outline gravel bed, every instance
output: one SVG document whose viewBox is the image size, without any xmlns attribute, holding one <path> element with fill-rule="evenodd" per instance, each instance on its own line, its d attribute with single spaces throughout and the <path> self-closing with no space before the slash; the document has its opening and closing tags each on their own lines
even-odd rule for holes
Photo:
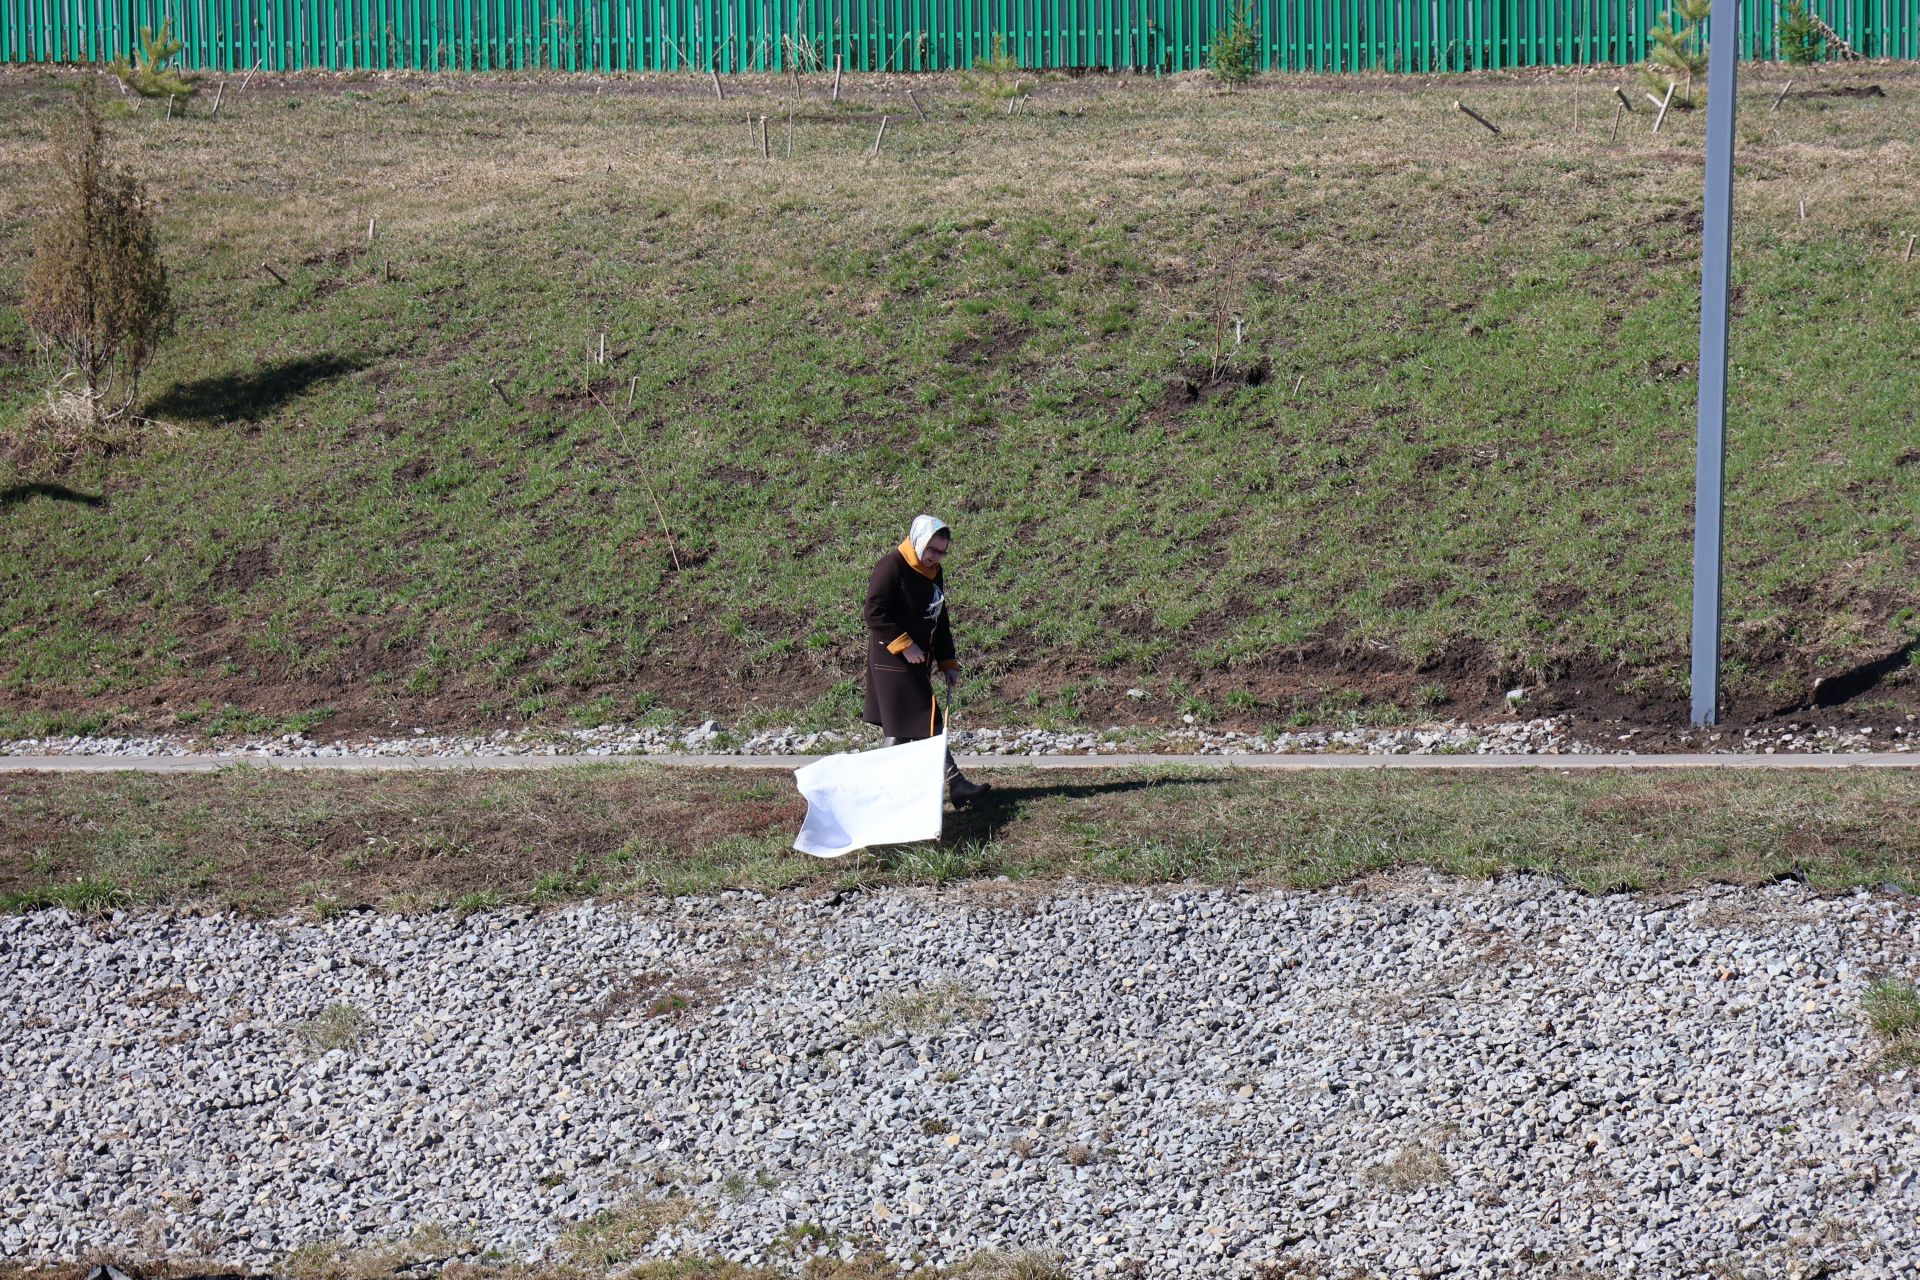
<svg viewBox="0 0 1920 1280">
<path fill-rule="evenodd" d="M 878 730 L 729 729 L 710 719 L 697 726 L 642 727 L 615 724 L 570 731 L 504 729 L 487 736 L 438 735 L 417 728 L 402 736 L 321 743 L 298 734 L 213 742 L 188 736 L 77 736 L 0 740 L 0 755 L 291 757 L 441 757 L 578 756 L 587 760 L 613 756 L 692 753 L 750 756 L 825 754 L 879 744 Z M 1241 755 L 1349 753 L 1383 755 L 1635 754 L 1640 730 L 1581 737 L 1566 716 L 1493 722 L 1446 721 L 1416 726 L 1262 733 L 1215 730 L 1191 724 L 1175 729 L 1113 727 L 1102 731 L 1053 731 L 1034 728 L 959 728 L 953 745 L 960 752 L 1010 756 L 1057 756 L 1146 753 Z M 1776 753 L 1908 751 L 1919 728 L 1902 720 L 1881 730 L 1788 724 L 1777 729 L 1711 733 L 1683 749 L 1719 753 Z"/>
<path fill-rule="evenodd" d="M 254 921 L 224 916 L 140 915 L 88 921 L 57 911 L 0 919 L 0 1256 L 22 1260 L 168 1251 L 257 1266 L 313 1241 L 372 1241 L 435 1222 L 530 1258 L 598 1209 L 675 1190 L 697 1207 L 649 1248 L 796 1264 L 781 1239 L 941 1261 L 989 1247 L 1055 1251 L 1074 1275 L 1249 1276 L 1272 1261 L 1409 1276 L 1684 1275 L 1914 1277 L 1920 1253 L 1920 1092 L 1912 1073 L 1880 1073 L 1858 1003 L 1865 984 L 1920 957 L 1920 910 L 1897 893 L 1821 898 L 1793 884 L 1672 896 L 1583 897 L 1538 877 L 1472 883 L 1410 874 L 1328 891 L 1130 890 L 988 884 L 964 891 L 887 891 L 837 899 L 751 895 L 478 914 Z"/>
</svg>

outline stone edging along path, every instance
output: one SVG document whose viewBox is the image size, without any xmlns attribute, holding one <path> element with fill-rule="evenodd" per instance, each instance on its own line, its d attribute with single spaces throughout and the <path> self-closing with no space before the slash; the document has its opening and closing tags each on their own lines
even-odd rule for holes
<svg viewBox="0 0 1920 1280">
<path fill-rule="evenodd" d="M 1788 769 L 1795 770 L 1920 768 L 1920 752 L 1841 752 L 1767 755 L 1724 753 L 1673 754 L 1389 755 L 1332 754 L 1216 755 L 1199 754 L 1009 755 L 959 755 L 966 769 L 1112 770 L 1118 768 L 1184 768 L 1287 772 L 1330 770 L 1555 770 Z M 512 770 L 545 769 L 616 763 L 638 763 L 677 767 L 740 769 L 797 769 L 822 757 L 816 755 L 659 754 L 481 755 L 299 757 L 249 754 L 141 756 L 0 756 L 0 772 L 106 772 L 197 773 L 243 764 L 265 769 L 371 771 L 458 769 Z"/>
</svg>

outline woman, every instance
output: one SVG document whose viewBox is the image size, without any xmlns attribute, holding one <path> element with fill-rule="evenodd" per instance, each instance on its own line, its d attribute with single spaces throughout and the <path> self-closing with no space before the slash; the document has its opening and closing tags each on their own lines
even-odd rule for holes
<svg viewBox="0 0 1920 1280">
<path fill-rule="evenodd" d="M 864 721 L 883 727 L 887 745 L 925 739 L 945 730 L 944 713 L 933 700 L 932 670 L 940 668 L 950 696 L 960 673 L 945 603 L 942 563 L 951 543 L 951 529 L 935 517 L 923 514 L 913 520 L 908 538 L 878 562 L 871 574 L 864 612 L 869 634 Z M 990 785 L 971 782 L 960 773 L 949 751 L 946 770 L 950 799 L 959 807 L 990 790 Z"/>
</svg>

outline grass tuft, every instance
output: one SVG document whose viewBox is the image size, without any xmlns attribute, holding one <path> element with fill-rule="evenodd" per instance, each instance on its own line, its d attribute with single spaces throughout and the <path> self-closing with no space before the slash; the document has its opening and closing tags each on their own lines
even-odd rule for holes
<svg viewBox="0 0 1920 1280">
<path fill-rule="evenodd" d="M 372 1243 L 313 1242 L 296 1248 L 281 1261 L 274 1271 L 290 1280 L 383 1280 L 446 1263 L 450 1259 L 477 1252 L 471 1237 L 437 1224 L 427 1224 L 400 1238 Z"/>
<path fill-rule="evenodd" d="M 881 1005 L 877 1016 L 861 1026 L 861 1034 L 870 1036 L 898 1029 L 924 1034 L 941 1031 L 957 1022 L 978 1022 L 992 1014 L 992 1002 L 975 989 L 956 978 L 934 983 L 912 992 L 888 997 Z"/>
<path fill-rule="evenodd" d="M 1920 990 L 1910 978 L 1886 978 L 1873 983 L 1863 994 L 1861 1004 L 1871 1029 L 1883 1044 L 1878 1063 L 1880 1069 L 1894 1071 L 1920 1065 Z"/>
<path fill-rule="evenodd" d="M 1433 1184 L 1450 1180 L 1451 1172 L 1444 1158 L 1436 1148 L 1423 1144 L 1414 1144 L 1402 1148 L 1392 1157 L 1367 1169 L 1366 1173 L 1368 1180 L 1394 1194 L 1405 1194 Z"/>
<path fill-rule="evenodd" d="M 336 1003 L 328 1006 L 317 1016 L 296 1027 L 296 1038 L 303 1048 L 313 1055 L 353 1048 L 370 1034 L 374 1025 L 370 1016 L 350 1004 Z"/>
<path fill-rule="evenodd" d="M 570 1227 L 558 1240 L 554 1250 L 562 1261 L 595 1273 L 604 1273 L 633 1262 L 671 1226 L 697 1218 L 701 1209 L 690 1199 L 672 1196 L 661 1199 L 634 1198 Z"/>
</svg>

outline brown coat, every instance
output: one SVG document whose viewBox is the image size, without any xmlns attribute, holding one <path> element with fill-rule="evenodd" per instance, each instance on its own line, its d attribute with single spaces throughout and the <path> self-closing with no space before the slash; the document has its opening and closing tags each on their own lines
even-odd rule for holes
<svg viewBox="0 0 1920 1280">
<path fill-rule="evenodd" d="M 920 740 L 939 732 L 943 717 L 935 714 L 931 672 L 957 667 L 941 571 L 937 567 L 929 573 L 914 554 L 910 542 L 904 542 L 877 563 L 871 575 L 864 610 L 868 633 L 866 694 L 863 720 L 882 727 L 886 735 L 903 740 Z M 918 644 L 932 660 L 912 665 L 902 656 L 911 644 Z"/>
</svg>

